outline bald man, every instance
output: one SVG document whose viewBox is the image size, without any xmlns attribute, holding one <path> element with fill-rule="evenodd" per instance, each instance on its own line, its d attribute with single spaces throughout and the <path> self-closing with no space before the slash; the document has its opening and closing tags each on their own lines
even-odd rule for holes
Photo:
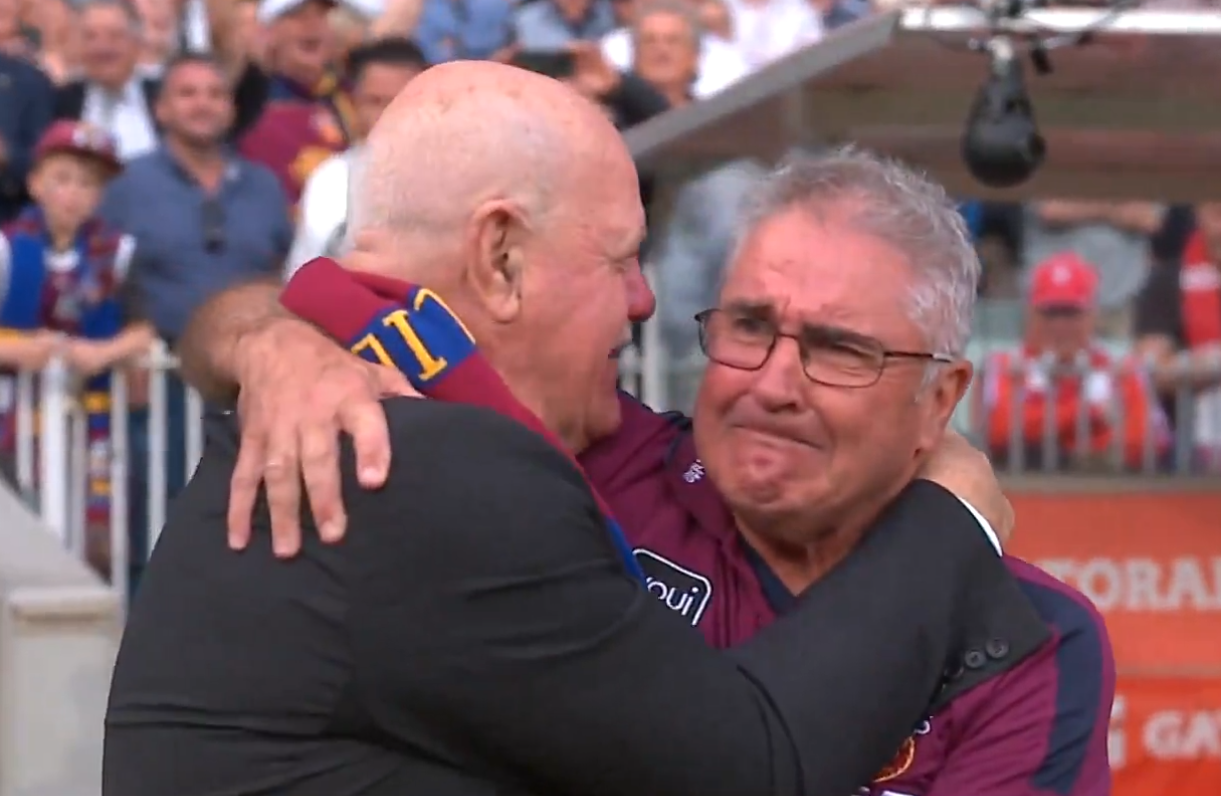
<svg viewBox="0 0 1221 796">
<path fill-rule="evenodd" d="M 382 490 L 359 489 L 350 445 L 342 453 L 348 534 L 340 544 L 322 545 L 310 515 L 302 555 L 281 563 L 265 543 L 232 554 L 223 533 L 230 485 L 238 457 L 236 428 L 210 444 L 193 480 L 172 510 L 132 610 L 115 671 L 107 719 L 103 793 L 107 796 L 377 796 L 544 793 L 589 796 L 771 796 L 848 794 L 877 772 L 920 719 L 958 651 L 995 637 L 997 616 L 1010 616 L 1023 599 L 980 529 L 950 494 L 901 497 L 854 553 L 801 599 L 793 611 L 732 652 L 712 652 L 691 625 L 650 595 L 618 528 L 570 455 L 619 426 L 615 360 L 629 321 L 647 318 L 654 304 L 636 261 L 644 223 L 630 154 L 600 111 L 551 80 L 493 64 L 456 63 L 428 70 L 399 96 L 368 139 L 367 166 L 354 190 L 352 268 L 417 284 L 406 293 L 416 315 L 371 314 L 361 344 L 391 357 L 409 355 L 422 370 L 451 380 L 481 364 L 487 390 L 510 392 L 530 411 L 513 419 L 468 405 L 398 398 L 383 404 L 396 456 Z M 450 325 L 450 341 L 479 339 L 481 351 L 432 348 L 421 322 Z M 325 454 L 332 438 L 303 439 L 306 455 Z M 362 296 L 338 292 L 322 299 L 351 309 Z M 265 534 L 271 518 L 263 500 L 254 523 Z"/>
</svg>

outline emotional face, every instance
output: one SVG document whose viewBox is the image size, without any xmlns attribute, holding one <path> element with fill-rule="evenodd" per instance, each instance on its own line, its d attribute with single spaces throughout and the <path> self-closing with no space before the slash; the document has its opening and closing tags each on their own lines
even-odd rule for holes
<svg viewBox="0 0 1221 796">
<path fill-rule="evenodd" d="M 560 418 L 562 435 L 578 448 L 614 432 L 621 421 L 616 387 L 620 355 L 631 341 L 631 323 L 649 318 L 655 307 L 654 297 L 641 271 L 639 252 L 646 229 L 636 170 L 625 148 L 619 143 L 589 168 L 584 177 L 573 181 L 574 188 L 548 231 L 535 237 L 524 255 L 534 263 L 522 302 L 530 314 L 531 358 L 524 364 L 544 395 L 549 417 Z"/>
<path fill-rule="evenodd" d="M 969 378 L 969 367 L 936 365 L 928 359 L 928 335 L 912 318 L 912 294 L 916 276 L 906 254 L 878 237 L 856 228 L 847 212 L 814 213 L 795 207 L 761 223 L 746 237 L 732 263 L 705 341 L 711 358 L 697 400 L 694 432 L 701 460 L 743 526 L 794 543 L 810 542 L 808 535 L 846 521 L 861 506 L 879 507 L 878 498 L 895 494 L 910 478 L 920 454 L 936 443 Z M 930 367 L 937 371 L 930 385 L 924 379 Z"/>
</svg>

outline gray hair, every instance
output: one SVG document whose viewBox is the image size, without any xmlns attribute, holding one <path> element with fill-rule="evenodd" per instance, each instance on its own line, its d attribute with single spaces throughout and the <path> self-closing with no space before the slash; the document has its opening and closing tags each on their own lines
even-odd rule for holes
<svg viewBox="0 0 1221 796">
<path fill-rule="evenodd" d="M 875 236 L 907 254 L 916 274 L 909 311 L 913 320 L 925 333 L 932 352 L 961 357 L 968 343 L 981 266 L 964 218 L 943 187 L 901 163 L 849 146 L 820 153 L 791 156 L 760 182 L 745 200 L 737 245 L 762 222 L 795 206 L 813 210 L 846 209 L 854 226 Z"/>
<path fill-rule="evenodd" d="M 631 30 L 634 47 L 638 45 L 638 24 L 649 16 L 661 14 L 676 16 L 684 20 L 690 32 L 693 44 L 698 52 L 700 48 L 704 32 L 702 22 L 690 3 L 685 0 L 646 0 L 633 12 Z"/>
</svg>

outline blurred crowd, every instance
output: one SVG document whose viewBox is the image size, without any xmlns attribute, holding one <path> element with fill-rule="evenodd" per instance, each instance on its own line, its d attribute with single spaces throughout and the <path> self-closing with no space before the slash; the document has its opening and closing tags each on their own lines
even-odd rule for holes
<svg viewBox="0 0 1221 796">
<path fill-rule="evenodd" d="M 0 0 L 0 370 L 35 371 L 57 358 L 77 373 L 89 413 L 90 485 L 100 517 L 106 506 L 110 372 L 131 362 L 157 337 L 172 347 L 194 309 L 215 293 L 246 279 L 284 276 L 314 257 L 343 251 L 349 175 L 360 166 L 361 140 L 393 97 L 427 66 L 453 59 L 493 59 L 552 75 L 599 103 L 622 129 L 715 94 L 769 64 L 893 3 L 876 0 L 85 0 Z M 1221 205 L 1194 208 L 1142 202 L 1104 203 L 1052 198 L 1025 206 L 964 201 L 961 208 L 985 265 L 977 333 L 981 386 L 967 408 L 967 429 L 1001 461 L 1055 468 L 1105 465 L 1123 470 L 1197 469 L 1221 464 L 1221 284 L 1212 248 L 1221 246 Z M 671 191 L 647 251 L 658 291 L 660 332 L 672 363 L 682 363 L 698 350 L 693 314 L 715 304 L 715 292 L 730 252 L 737 208 L 764 167 L 756 162 L 726 162 Z M 138 516 L 148 487 L 148 424 L 139 380 L 131 382 L 131 510 Z M 184 481 L 184 386 L 169 379 L 166 486 L 172 491 Z M 0 417 L 8 418 L 0 444 L 13 445 L 13 379 L 0 377 Z M 677 365 L 669 389 L 672 406 L 689 406 L 691 381 Z M 654 188 L 645 174 L 641 190 L 648 201 Z"/>
</svg>

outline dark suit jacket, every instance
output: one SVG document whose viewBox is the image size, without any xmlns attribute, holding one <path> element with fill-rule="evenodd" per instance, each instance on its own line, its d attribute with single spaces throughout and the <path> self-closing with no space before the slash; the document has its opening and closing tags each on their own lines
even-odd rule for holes
<svg viewBox="0 0 1221 796">
<path fill-rule="evenodd" d="M 54 90 L 50 81 L 37 67 L 21 59 L 0 53 L 0 138 L 7 153 L 7 161 L 0 166 L 0 223 L 9 220 L 17 214 L 27 201 L 26 180 L 32 161 L 33 151 L 40 137 L 52 120 L 54 104 Z"/>
<path fill-rule="evenodd" d="M 230 138 L 235 141 L 258 119 L 267 101 L 268 89 L 266 75 L 254 65 L 248 65 L 239 78 L 233 89 L 235 116 Z M 86 84 L 78 79 L 57 89 L 55 100 L 55 118 L 79 120 L 83 111 Z M 162 82 L 157 78 L 144 78 L 141 85 L 151 117 L 156 125 L 154 106 Z"/>
<path fill-rule="evenodd" d="M 55 105 L 55 119 L 63 119 L 80 120 L 83 112 L 87 85 L 85 81 L 75 80 L 61 86 L 56 92 Z M 156 123 L 153 111 L 157 94 L 160 88 L 160 81 L 155 78 L 142 78 L 141 87 L 149 113 L 150 118 Z"/>
<path fill-rule="evenodd" d="M 236 428 L 210 443 L 195 476 L 173 507 L 133 606 L 114 673 L 107 717 L 103 796 L 380 796 L 532 793 L 592 796 L 822 796 L 851 793 L 880 770 L 938 697 L 996 674 L 987 663 L 946 687 L 945 666 L 971 646 L 1006 638 L 1018 659 L 1047 640 L 1048 632 L 973 519 L 954 496 L 925 481 L 908 488 L 848 559 L 806 593 L 792 611 L 736 650 L 714 652 L 694 629 L 629 575 L 580 470 L 545 439 L 490 410 L 433 401 L 395 399 L 385 404 L 395 454 L 386 487 L 375 492 L 358 487 L 350 444 L 341 456 L 350 529 L 343 543 L 324 546 L 306 515 L 303 554 L 287 564 L 270 552 L 266 502 L 256 510 L 254 545 L 239 556 L 227 549 L 223 523 L 237 448 Z"/>
</svg>

